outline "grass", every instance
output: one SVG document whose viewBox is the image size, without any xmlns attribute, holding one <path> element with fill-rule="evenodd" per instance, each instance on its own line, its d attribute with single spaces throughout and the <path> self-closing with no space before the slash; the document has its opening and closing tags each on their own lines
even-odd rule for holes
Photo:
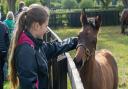
<svg viewBox="0 0 128 89">
<path fill-rule="evenodd" d="M 103 49 L 107 49 L 111 51 L 116 59 L 118 65 L 119 73 L 119 82 L 118 89 L 128 89 L 128 52 L 127 54 L 128 48 L 128 36 L 126 35 L 124 35 L 120 34 L 120 26 L 109 26 L 105 27 L 101 27 L 99 32 L 98 37 L 97 50 Z M 58 28 L 54 30 L 55 34 L 56 32 L 58 36 L 62 38 L 60 39 L 69 38 L 67 37 L 77 36 L 78 33 L 81 28 L 72 28 L 67 27 L 63 28 Z M 5 89 L 10 89 L 9 86 L 8 82 L 6 82 L 4 88 Z M 75 54 L 75 50 L 69 52 L 73 58 Z M 68 89 L 71 89 L 70 83 L 68 80 Z"/>
<path fill-rule="evenodd" d="M 10 89 L 9 83 L 10 82 L 6 81 L 5 80 L 4 89 Z"/>
<path fill-rule="evenodd" d="M 116 59 L 117 65 L 118 65 L 119 73 L 119 82 L 118 89 L 128 89 L 128 55 L 127 50 L 128 52 L 128 36 L 126 35 L 124 35 L 120 34 L 120 26 L 109 26 L 105 27 L 101 27 L 98 35 L 97 50 L 103 49 L 107 49 L 111 51 Z M 54 32 L 58 34 L 60 38 L 61 37 L 63 39 L 68 37 L 77 36 L 78 33 L 81 28 L 59 28 L 58 30 L 54 30 Z M 75 51 L 71 51 L 70 53 L 73 58 L 75 54 Z M 69 88 L 70 86 L 67 88 L 70 89 L 72 88 Z"/>
</svg>

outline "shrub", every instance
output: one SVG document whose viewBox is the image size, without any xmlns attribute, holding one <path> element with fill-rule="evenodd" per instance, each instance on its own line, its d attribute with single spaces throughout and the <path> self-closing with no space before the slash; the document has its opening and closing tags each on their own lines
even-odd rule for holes
<svg viewBox="0 0 128 89">
<path fill-rule="evenodd" d="M 37 0 L 25 0 L 25 4 L 28 6 L 34 3 L 39 3 L 41 1 Z"/>
<path fill-rule="evenodd" d="M 93 0 L 82 0 L 79 5 L 81 9 L 82 8 L 92 8 L 93 6 Z"/>
<path fill-rule="evenodd" d="M 49 7 L 57 9 L 58 7 L 58 9 L 61 8 L 61 3 L 55 2 L 51 2 L 50 4 L 51 6 Z"/>
<path fill-rule="evenodd" d="M 71 9 L 78 8 L 78 4 L 77 4 L 76 0 L 63 0 L 62 3 L 62 7 L 66 9 Z"/>
</svg>

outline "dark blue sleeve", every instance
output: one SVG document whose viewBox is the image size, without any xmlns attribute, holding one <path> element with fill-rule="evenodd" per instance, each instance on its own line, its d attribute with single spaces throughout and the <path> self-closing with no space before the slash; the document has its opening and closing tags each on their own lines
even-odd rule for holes
<svg viewBox="0 0 128 89">
<path fill-rule="evenodd" d="M 16 66 L 18 74 L 19 79 L 20 89 L 38 89 L 36 88 L 37 74 L 37 66 L 35 57 L 34 53 L 34 49 L 27 44 L 24 44 L 20 46 L 19 49 L 16 50 L 16 59 L 15 57 L 16 62 Z"/>
<path fill-rule="evenodd" d="M 46 54 L 46 57 L 49 59 L 52 57 L 58 56 L 60 54 L 71 50 L 75 49 L 77 44 L 78 38 L 77 37 L 74 37 L 65 39 L 61 42 L 59 42 L 55 41 L 50 43 L 45 43 L 44 46 L 44 50 Z"/>
</svg>

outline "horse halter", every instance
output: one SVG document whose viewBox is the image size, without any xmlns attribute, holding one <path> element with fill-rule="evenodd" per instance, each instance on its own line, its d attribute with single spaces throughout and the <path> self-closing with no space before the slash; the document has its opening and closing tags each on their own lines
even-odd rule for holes
<svg viewBox="0 0 128 89">
<path fill-rule="evenodd" d="M 83 60 L 84 62 L 89 61 L 89 57 L 93 55 L 93 53 L 91 53 L 91 52 L 85 45 L 81 43 L 82 44 L 78 44 L 76 48 L 77 50 L 79 46 L 80 47 L 83 47 L 84 48 L 84 52 L 85 54 L 84 58 L 86 58 L 86 60 Z M 82 59 L 83 59 L 83 58 L 82 57 Z"/>
<path fill-rule="evenodd" d="M 83 58 L 82 56 L 82 60 L 80 61 L 82 61 L 81 66 L 77 69 L 81 70 L 85 63 L 87 63 L 89 60 L 89 58 L 92 54 L 88 48 L 86 47 L 85 46 L 85 45 L 81 43 L 82 44 L 78 44 L 76 48 L 77 50 L 79 46 L 80 47 L 83 47 L 84 49 L 84 54 L 85 54 Z M 79 63 L 76 63 L 76 60 L 74 60 L 75 64 L 79 65 Z M 83 60 L 84 59 L 86 60 Z"/>
</svg>

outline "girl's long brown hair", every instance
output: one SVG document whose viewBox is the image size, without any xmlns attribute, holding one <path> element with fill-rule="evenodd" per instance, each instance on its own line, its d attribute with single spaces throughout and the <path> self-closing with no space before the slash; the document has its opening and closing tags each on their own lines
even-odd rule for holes
<svg viewBox="0 0 128 89">
<path fill-rule="evenodd" d="M 16 28 L 13 35 L 12 39 L 10 43 L 10 46 L 8 52 L 9 68 L 9 75 L 11 86 L 12 89 L 17 89 L 17 88 L 19 84 L 19 82 L 16 69 L 15 62 L 15 57 L 14 53 L 15 55 L 15 50 L 17 46 L 18 42 L 18 40 L 22 32 L 27 30 L 28 32 L 31 27 L 33 23 L 33 22 L 37 22 L 41 25 L 47 20 L 48 20 L 49 15 L 48 14 L 47 10 L 42 6 L 37 4 L 34 4 L 30 6 L 28 10 L 28 11 L 23 12 L 22 11 L 18 17 L 18 19 L 16 23 Z"/>
</svg>

